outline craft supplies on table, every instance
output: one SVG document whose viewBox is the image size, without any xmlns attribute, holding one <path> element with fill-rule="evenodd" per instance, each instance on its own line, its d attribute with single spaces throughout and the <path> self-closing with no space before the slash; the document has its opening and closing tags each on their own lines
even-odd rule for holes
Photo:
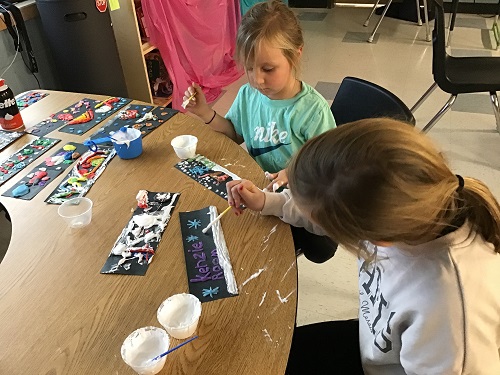
<svg viewBox="0 0 500 375">
<path fill-rule="evenodd" d="M 105 120 L 119 109 L 130 103 L 132 99 L 116 97 L 112 97 L 103 101 L 87 98 L 85 98 L 62 110 L 52 115 L 35 125 L 26 129 L 26 132 L 38 136 L 43 136 L 57 129 L 62 132 L 78 135 L 85 133 L 99 123 Z"/>
<path fill-rule="evenodd" d="M 2 195 L 25 200 L 30 200 L 34 197 L 56 178 L 75 162 L 87 149 L 84 145 L 70 142 L 65 145 L 52 155 L 45 158 L 44 162 L 40 163 L 30 171 L 27 175 L 8 190 Z"/>
<path fill-rule="evenodd" d="M 0 151 L 7 147 L 9 145 L 24 134 L 24 132 L 14 132 L 10 131 L 0 130 Z"/>
<path fill-rule="evenodd" d="M 144 137 L 164 123 L 178 112 L 177 110 L 160 106 L 161 107 L 156 107 L 145 105 L 136 105 L 134 104 L 121 111 L 110 120 L 102 127 L 90 136 L 90 140 L 96 139 L 111 135 L 118 131 L 124 127 L 133 128 L 139 130 Z M 111 140 L 106 144 L 112 145 Z"/>
<path fill-rule="evenodd" d="M 158 247 L 164 231 L 170 219 L 172 212 L 176 205 L 180 194 L 178 193 L 160 192 L 151 192 L 144 190 L 140 190 L 136 196 L 137 202 L 137 206 L 132 217 L 125 228 L 122 231 L 112 248 L 104 265 L 100 273 L 107 274 L 145 275 L 148 268 Z"/>
<path fill-rule="evenodd" d="M 58 139 L 48 138 L 37 138 L 39 139 L 32 140 L 9 157 L 0 163 L 0 186 L 12 177 L 24 169 L 33 162 L 40 156 L 46 152 L 57 143 L 61 140 Z"/>
<path fill-rule="evenodd" d="M 36 91 L 30 91 L 16 96 L 16 102 L 19 109 L 21 111 L 26 108 L 38 102 L 49 95 L 48 93 Z"/>
<path fill-rule="evenodd" d="M 176 169 L 177 169 L 224 199 L 227 200 L 226 183 L 233 180 L 239 180 L 240 178 L 223 167 L 201 155 L 195 155 L 195 157 L 180 162 L 175 165 Z"/>
<path fill-rule="evenodd" d="M 45 202 L 53 204 L 61 204 L 70 199 L 84 196 L 100 176 L 112 158 L 116 155 L 116 151 L 112 147 L 104 146 L 99 146 L 96 151 L 87 150 L 78 160 L 76 164 L 59 185 L 48 197 Z"/>
<path fill-rule="evenodd" d="M 203 302 L 234 296 L 238 294 L 238 289 L 232 267 L 227 246 L 224 237 L 220 221 L 216 221 L 206 234 L 201 231 L 218 216 L 216 206 L 210 206 L 199 210 L 179 213 L 184 252 L 186 262 L 189 291 Z"/>
</svg>

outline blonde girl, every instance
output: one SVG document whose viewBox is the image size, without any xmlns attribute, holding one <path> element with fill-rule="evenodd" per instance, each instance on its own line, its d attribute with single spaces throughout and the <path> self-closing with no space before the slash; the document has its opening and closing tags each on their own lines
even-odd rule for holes
<svg viewBox="0 0 500 375">
<path fill-rule="evenodd" d="M 282 171 L 294 153 L 309 139 L 335 127 L 335 122 L 328 103 L 314 88 L 299 80 L 300 61 L 304 42 L 299 21 L 291 9 L 281 1 L 275 0 L 256 4 L 243 16 L 237 35 L 236 48 L 236 60 L 245 69 L 249 82 L 241 87 L 234 102 L 225 117 L 218 114 L 208 105 L 200 85 L 194 84 L 186 90 L 184 98 L 186 109 L 199 117 L 213 129 L 224 134 L 239 144 L 244 142 L 250 154 L 272 180 L 268 188 L 278 188 L 287 183 L 286 174 L 277 172 Z"/>
<path fill-rule="evenodd" d="M 296 328 L 287 373 L 314 373 L 417 374 L 500 374 L 500 207 L 488 188 L 481 182 L 473 178 L 456 175 L 450 170 L 443 156 L 426 136 L 404 123 L 387 119 L 367 119 L 344 125 L 308 141 L 292 161 L 288 169 L 290 190 L 282 193 L 263 193 L 247 180 L 228 183 L 229 203 L 235 207 L 244 204 L 265 214 L 273 214 L 292 224 L 303 224 L 318 233 L 324 233 L 359 256 L 359 322 L 329 322 Z M 359 351 L 352 347 L 359 329 Z M 346 354 L 345 345 L 351 345 L 350 356 Z"/>
</svg>

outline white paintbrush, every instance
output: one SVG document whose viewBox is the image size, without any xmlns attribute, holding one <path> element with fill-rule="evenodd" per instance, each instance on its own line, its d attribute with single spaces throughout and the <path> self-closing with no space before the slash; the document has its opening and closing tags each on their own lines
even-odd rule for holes
<svg viewBox="0 0 500 375">
<path fill-rule="evenodd" d="M 229 211 L 232 207 L 230 206 L 227 208 L 212 221 L 207 225 L 207 227 L 202 230 L 202 234 L 203 232 L 205 234 L 216 222 L 220 220 L 221 217 Z"/>
<path fill-rule="evenodd" d="M 183 106 L 184 110 L 189 103 L 196 95 L 196 90 L 191 96 L 182 103 L 182 108 Z"/>
</svg>

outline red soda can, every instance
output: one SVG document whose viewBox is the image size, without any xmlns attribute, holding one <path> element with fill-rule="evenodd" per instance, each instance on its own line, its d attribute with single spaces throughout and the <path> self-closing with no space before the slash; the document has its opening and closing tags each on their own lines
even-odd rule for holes
<svg viewBox="0 0 500 375">
<path fill-rule="evenodd" d="M 19 131 L 24 129 L 24 124 L 12 90 L 6 85 L 4 79 L 0 79 L 0 125 L 2 129 L 9 131 Z"/>
</svg>

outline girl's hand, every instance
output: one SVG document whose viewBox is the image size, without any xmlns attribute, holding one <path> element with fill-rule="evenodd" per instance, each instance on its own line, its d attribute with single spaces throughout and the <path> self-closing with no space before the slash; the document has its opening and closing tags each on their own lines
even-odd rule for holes
<svg viewBox="0 0 500 375">
<path fill-rule="evenodd" d="M 263 209 L 265 201 L 265 193 L 262 191 L 251 182 L 247 180 L 235 180 L 227 183 L 226 188 L 228 196 L 228 204 L 233 207 L 236 215 L 240 215 L 243 211 L 244 206 L 255 211 L 260 211 Z"/>
<path fill-rule="evenodd" d="M 288 177 L 285 168 L 277 173 L 272 174 L 274 173 L 265 172 L 265 177 L 272 181 L 271 182 L 264 190 L 265 191 L 270 191 L 275 192 L 281 188 L 282 187 L 286 187 L 288 183 Z"/>
<path fill-rule="evenodd" d="M 200 86 L 196 83 L 192 83 L 192 85 L 188 87 L 184 94 L 183 103 L 187 103 L 185 109 L 198 116 L 203 118 L 203 115 L 208 113 L 212 114 L 212 111 L 208 105 L 207 106 L 206 98 Z M 195 95 L 188 102 L 188 100 L 194 93 Z"/>
</svg>

